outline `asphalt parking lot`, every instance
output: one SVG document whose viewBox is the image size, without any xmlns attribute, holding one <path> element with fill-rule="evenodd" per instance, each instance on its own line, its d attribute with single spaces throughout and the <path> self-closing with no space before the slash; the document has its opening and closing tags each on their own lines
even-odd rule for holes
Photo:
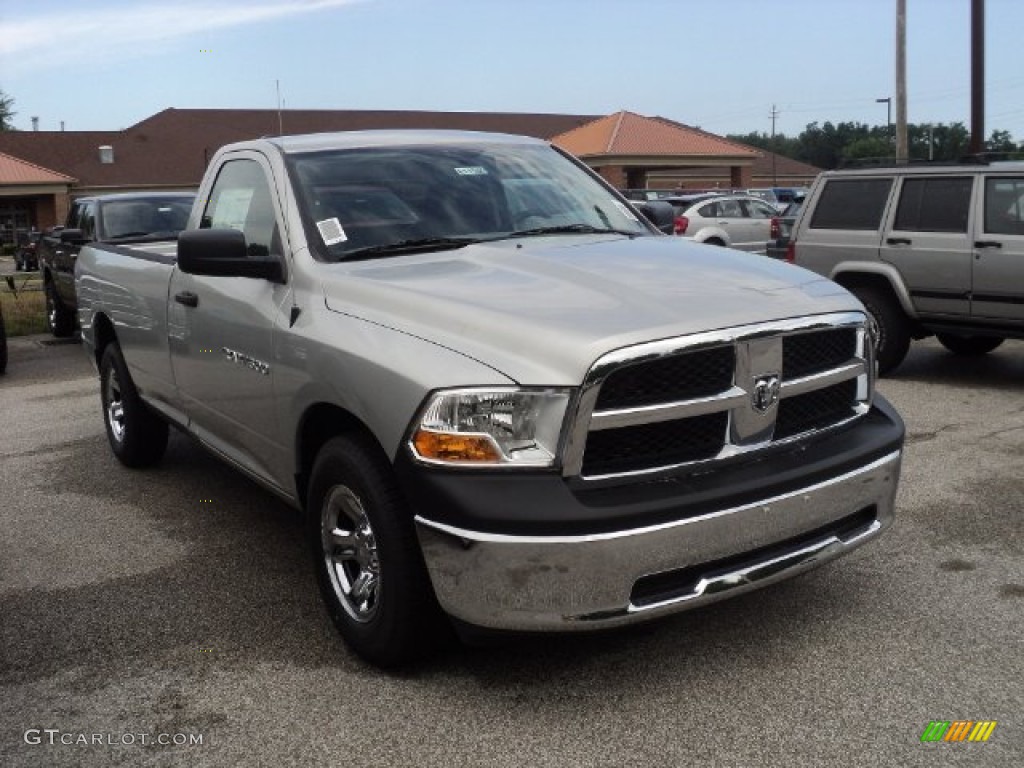
<svg viewBox="0 0 1024 768">
<path fill-rule="evenodd" d="M 547 638 L 451 652 L 412 672 L 384 675 L 348 653 L 321 609 L 297 514 L 175 433 L 162 466 L 137 473 L 121 468 L 108 449 L 101 422 L 96 380 L 78 344 L 47 345 L 33 337 L 11 340 L 9 369 L 0 386 L 0 766 L 297 765 L 404 766 L 1021 766 L 1024 754 L 1024 342 L 1009 342 L 986 358 L 967 361 L 949 355 L 933 341 L 915 344 L 905 364 L 879 387 L 903 414 L 909 431 L 895 525 L 883 538 L 844 559 L 780 585 L 661 622 L 612 634 Z M 932 720 L 998 721 L 987 743 L 921 743 L 921 733 Z"/>
</svg>

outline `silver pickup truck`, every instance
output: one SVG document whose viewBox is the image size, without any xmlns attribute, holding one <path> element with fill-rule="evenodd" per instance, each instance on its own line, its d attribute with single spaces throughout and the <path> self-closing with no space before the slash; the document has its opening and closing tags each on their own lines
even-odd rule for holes
<svg viewBox="0 0 1024 768">
<path fill-rule="evenodd" d="M 598 629 L 641 621 L 710 602 L 791 576 L 871 540 L 892 521 L 904 433 L 901 419 L 874 390 L 873 343 L 862 306 L 838 284 L 788 264 L 663 236 L 592 171 L 546 142 L 513 136 L 448 132 L 363 132 L 275 138 L 228 145 L 212 159 L 187 228 L 174 244 L 83 247 L 75 270 L 83 340 L 98 369 L 105 427 L 114 454 L 130 468 L 159 462 L 172 424 L 304 512 L 320 586 L 330 615 L 353 650 L 378 665 L 402 664 L 427 652 L 452 629 L 530 631 Z"/>
</svg>

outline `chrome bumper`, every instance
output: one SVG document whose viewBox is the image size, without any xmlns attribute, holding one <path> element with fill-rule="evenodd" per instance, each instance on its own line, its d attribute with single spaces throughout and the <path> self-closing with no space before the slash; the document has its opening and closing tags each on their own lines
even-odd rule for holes
<svg viewBox="0 0 1024 768">
<path fill-rule="evenodd" d="M 585 630 L 624 625 L 702 605 L 785 579 L 839 556 L 873 538 L 892 522 L 902 452 L 897 451 L 839 477 L 754 503 L 650 527 L 590 535 L 564 536 L 515 536 L 475 532 L 416 517 L 417 531 L 438 601 L 449 614 L 472 625 L 501 630 Z M 855 526 L 828 528 L 861 513 Z M 653 581 L 667 586 L 652 590 L 640 587 Z M 672 584 L 674 572 L 680 572 L 678 583 Z"/>
</svg>

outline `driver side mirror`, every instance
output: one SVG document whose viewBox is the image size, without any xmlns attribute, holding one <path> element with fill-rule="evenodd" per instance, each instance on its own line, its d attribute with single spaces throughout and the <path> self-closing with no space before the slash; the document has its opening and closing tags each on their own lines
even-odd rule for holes
<svg viewBox="0 0 1024 768">
<path fill-rule="evenodd" d="M 177 263 L 182 272 L 198 275 L 248 277 L 283 283 L 284 273 L 280 257 L 271 255 L 249 255 L 244 233 L 234 229 L 199 229 L 182 231 L 179 235 Z"/>
</svg>

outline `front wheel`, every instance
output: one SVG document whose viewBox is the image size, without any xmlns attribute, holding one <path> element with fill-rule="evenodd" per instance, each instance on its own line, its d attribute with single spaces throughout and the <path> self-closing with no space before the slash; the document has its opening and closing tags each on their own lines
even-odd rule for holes
<svg viewBox="0 0 1024 768">
<path fill-rule="evenodd" d="M 386 460 L 369 440 L 346 434 L 332 439 L 323 446 L 315 461 L 310 480 L 307 509 L 309 535 L 319 586 L 330 616 L 348 645 L 367 661 L 382 667 L 399 666 L 430 654 L 444 636 L 447 623 L 436 601 L 412 523 L 412 516 L 401 495 Z"/>
<path fill-rule="evenodd" d="M 906 316 L 893 297 L 887 292 L 868 286 L 851 289 L 867 310 L 876 332 L 876 356 L 880 375 L 884 375 L 898 366 L 905 358 L 909 350 L 910 340 L 910 326 Z"/>
<path fill-rule="evenodd" d="M 100 367 L 101 400 L 105 427 L 109 443 L 115 455 L 125 466 L 136 468 L 150 466 L 159 462 L 165 452 L 168 439 L 168 425 L 145 405 L 139 396 L 129 373 L 122 354 L 116 342 L 111 342 L 103 351 Z"/>
<path fill-rule="evenodd" d="M 945 348 L 956 355 L 965 356 L 979 356 L 989 353 L 1001 345 L 1005 339 L 1000 337 L 980 336 L 965 336 L 940 333 L 935 336 Z"/>
<path fill-rule="evenodd" d="M 72 314 L 65 306 L 57 294 L 52 282 L 47 282 L 45 286 L 46 315 L 48 328 L 54 336 L 60 338 L 70 336 L 74 330 L 74 319 Z"/>
</svg>

